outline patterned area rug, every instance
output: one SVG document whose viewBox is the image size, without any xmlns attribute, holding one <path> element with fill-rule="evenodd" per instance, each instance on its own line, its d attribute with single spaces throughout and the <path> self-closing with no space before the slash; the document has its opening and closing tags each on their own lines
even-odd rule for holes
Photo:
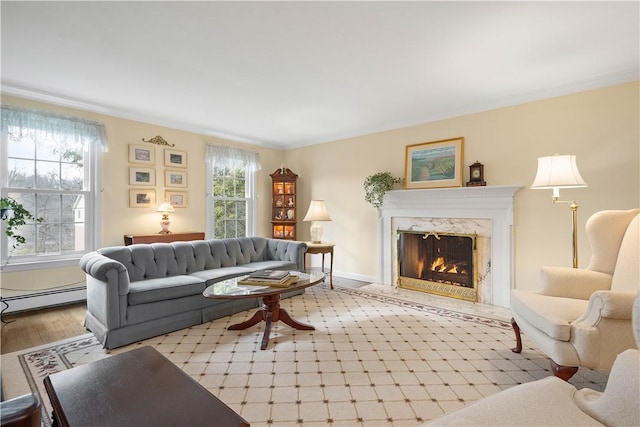
<svg viewBox="0 0 640 427">
<path fill-rule="evenodd" d="M 514 337 L 509 323 L 498 319 L 433 306 L 392 296 L 357 289 L 339 288 L 332 290 L 323 285 L 311 288 L 303 295 L 283 300 L 281 305 L 296 319 L 316 326 L 316 331 L 297 331 L 279 322 L 274 325 L 267 350 L 260 350 L 263 329 L 261 325 L 242 331 L 227 331 L 227 327 L 251 317 L 252 310 L 140 342 L 108 352 L 90 334 L 2 356 L 2 376 L 6 399 L 32 391 L 38 393 L 45 404 L 42 425 L 51 426 L 50 406 L 43 384 L 44 376 L 146 345 L 152 346 L 255 426 L 415 426 L 514 385 L 549 376 L 548 360 L 533 348 L 524 336 L 523 354 L 511 353 Z M 607 378 L 606 374 L 581 369 L 571 381 L 575 386 L 603 390 Z"/>
</svg>

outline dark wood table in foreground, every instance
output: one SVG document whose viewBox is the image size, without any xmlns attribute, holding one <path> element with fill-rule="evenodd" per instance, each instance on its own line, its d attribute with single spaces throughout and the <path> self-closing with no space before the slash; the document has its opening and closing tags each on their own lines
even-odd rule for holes
<svg viewBox="0 0 640 427">
<path fill-rule="evenodd" d="M 314 326 L 299 322 L 292 318 L 287 311 L 280 307 L 281 294 L 301 289 L 315 285 L 324 281 L 325 275 L 321 272 L 313 271 L 309 273 L 291 272 L 299 277 L 297 282 L 287 287 L 278 287 L 243 285 L 237 283 L 244 277 L 238 277 L 219 282 L 207 288 L 203 293 L 204 297 L 215 299 L 241 299 L 262 297 L 263 307 L 256 312 L 253 317 L 243 322 L 230 326 L 227 330 L 244 330 L 263 321 L 265 322 L 265 329 L 260 349 L 265 350 L 268 344 L 272 323 L 280 321 L 298 330 L 315 330 Z"/>
<path fill-rule="evenodd" d="M 152 347 L 146 346 L 51 375 L 44 379 L 45 388 L 53 408 L 54 426 L 200 426 L 211 425 L 228 427 L 249 426 L 249 423 Z"/>
</svg>

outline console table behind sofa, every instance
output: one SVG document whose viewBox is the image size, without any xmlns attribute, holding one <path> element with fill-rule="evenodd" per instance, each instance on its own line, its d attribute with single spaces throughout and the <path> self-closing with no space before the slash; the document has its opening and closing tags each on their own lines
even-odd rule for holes
<svg viewBox="0 0 640 427">
<path fill-rule="evenodd" d="M 148 338 L 199 324 L 259 306 L 259 299 L 225 301 L 206 299 L 202 294 L 207 287 L 218 281 L 264 269 L 303 270 L 306 244 L 301 242 L 255 237 L 183 242 L 140 244 L 104 248 L 87 254 L 80 259 L 80 266 L 87 276 L 87 313 L 84 326 L 95 335 L 105 348 L 112 349 Z"/>
</svg>

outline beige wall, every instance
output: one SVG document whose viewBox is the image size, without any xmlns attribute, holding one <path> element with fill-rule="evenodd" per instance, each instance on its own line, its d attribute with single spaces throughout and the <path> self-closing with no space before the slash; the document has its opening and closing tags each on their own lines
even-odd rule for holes
<svg viewBox="0 0 640 427">
<path fill-rule="evenodd" d="M 580 170 L 589 188 L 562 191 L 563 198 L 575 198 L 579 204 L 580 266 L 585 267 L 591 253 L 584 234 L 584 224 L 589 215 L 601 209 L 625 209 L 640 206 L 639 159 L 639 83 L 626 84 L 435 122 L 287 151 L 250 147 L 260 153 L 262 166 L 258 180 L 258 235 L 269 236 L 270 174 L 283 162 L 299 176 L 298 208 L 303 215 L 311 199 L 325 199 L 333 222 L 324 223 L 324 239 L 336 243 L 335 272 L 346 276 L 373 281 L 377 273 L 377 211 L 364 201 L 363 182 L 366 176 L 387 170 L 398 176 L 404 175 L 404 151 L 406 145 L 461 136 L 465 137 L 464 156 L 464 181 L 468 180 L 468 165 L 477 160 L 485 165 L 485 178 L 489 185 L 521 185 L 525 187 L 516 194 L 515 208 L 516 287 L 535 288 L 541 265 L 571 265 L 570 211 L 565 205 L 552 205 L 550 191 L 528 189 L 536 172 L 537 157 L 555 154 L 576 154 Z M 104 176 L 102 246 L 121 244 L 124 233 L 155 233 L 159 228 L 159 215 L 152 210 L 128 208 L 128 144 L 141 144 L 141 139 L 161 135 L 178 149 L 188 151 L 189 208 L 178 210 L 171 218 L 173 231 L 204 230 L 205 192 L 204 155 L 207 142 L 243 146 L 234 142 L 138 122 L 5 96 L 2 103 L 55 111 L 100 121 L 105 125 L 109 140 L 109 149 L 104 158 Z M 39 290 L 83 281 L 84 277 L 78 267 L 3 274 L 3 297 L 15 294 L 4 289 Z M 163 148 L 157 147 L 156 152 L 157 194 L 163 195 Z M 308 223 L 299 222 L 299 239 L 309 240 Z"/>
<path fill-rule="evenodd" d="M 156 191 L 158 203 L 164 198 L 164 147 L 142 142 L 142 138 L 148 139 L 160 135 L 171 144 L 176 144 L 171 149 L 187 151 L 189 208 L 177 209 L 170 217 L 172 231 L 205 231 L 205 197 L 206 193 L 205 164 L 206 143 L 237 146 L 260 152 L 261 168 L 257 182 L 259 195 L 257 235 L 267 236 L 270 232 L 270 174 L 282 164 L 283 151 L 243 144 L 179 130 L 62 107 L 3 95 L 2 104 L 56 112 L 97 121 L 104 124 L 108 139 L 108 151 L 103 154 L 102 233 L 102 246 L 123 245 L 123 234 L 138 234 L 155 233 L 160 230 L 160 215 L 153 209 L 129 208 L 129 189 L 142 187 L 129 186 L 129 166 L 135 166 L 128 162 L 128 144 L 140 144 L 155 148 Z M 25 272 L 2 272 L 2 296 L 6 297 L 31 291 L 39 291 L 67 285 L 76 285 L 84 282 L 84 274 L 78 267 L 36 270 Z"/>
<path fill-rule="evenodd" d="M 556 154 L 575 154 L 582 175 L 588 184 L 588 188 L 561 191 L 562 198 L 575 198 L 579 205 L 579 245 L 580 267 L 586 267 L 591 252 L 584 232 L 584 223 L 591 214 L 601 209 L 627 209 L 639 206 L 639 84 L 636 82 L 435 122 L 288 151 L 285 154 L 287 166 L 301 173 L 301 205 L 306 206 L 311 199 L 324 199 L 333 221 L 324 224 L 324 240 L 336 242 L 335 271 L 375 278 L 377 274 L 377 211 L 365 202 L 362 185 L 365 177 L 377 172 L 388 171 L 399 177 L 404 175 L 404 154 L 406 145 L 464 136 L 464 181 L 468 181 L 468 166 L 477 160 L 485 165 L 485 178 L 489 185 L 524 185 L 515 198 L 515 287 L 526 288 L 536 287 L 541 265 L 571 266 L 570 209 L 565 205 L 552 205 L 550 190 L 530 190 L 537 166 L 537 157 Z"/>
</svg>

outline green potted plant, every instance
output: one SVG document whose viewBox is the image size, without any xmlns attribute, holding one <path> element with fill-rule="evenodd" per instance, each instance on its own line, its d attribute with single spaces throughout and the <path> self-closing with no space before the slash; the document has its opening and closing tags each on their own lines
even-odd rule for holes
<svg viewBox="0 0 640 427">
<path fill-rule="evenodd" d="M 384 194 L 388 191 L 395 185 L 403 182 L 402 178 L 393 177 L 390 172 L 380 172 L 367 177 L 364 182 L 365 200 L 370 203 L 376 208 L 378 208 L 382 205 Z"/>
<path fill-rule="evenodd" d="M 44 218 L 37 218 L 32 214 L 20 203 L 10 197 L 2 197 L 0 200 L 0 216 L 1 220 L 6 221 L 6 226 L 5 233 L 9 238 L 13 238 L 16 242 L 12 245 L 14 249 L 18 246 L 26 242 L 26 238 L 20 234 L 16 234 L 15 228 L 26 225 L 28 221 L 42 222 Z"/>
</svg>

